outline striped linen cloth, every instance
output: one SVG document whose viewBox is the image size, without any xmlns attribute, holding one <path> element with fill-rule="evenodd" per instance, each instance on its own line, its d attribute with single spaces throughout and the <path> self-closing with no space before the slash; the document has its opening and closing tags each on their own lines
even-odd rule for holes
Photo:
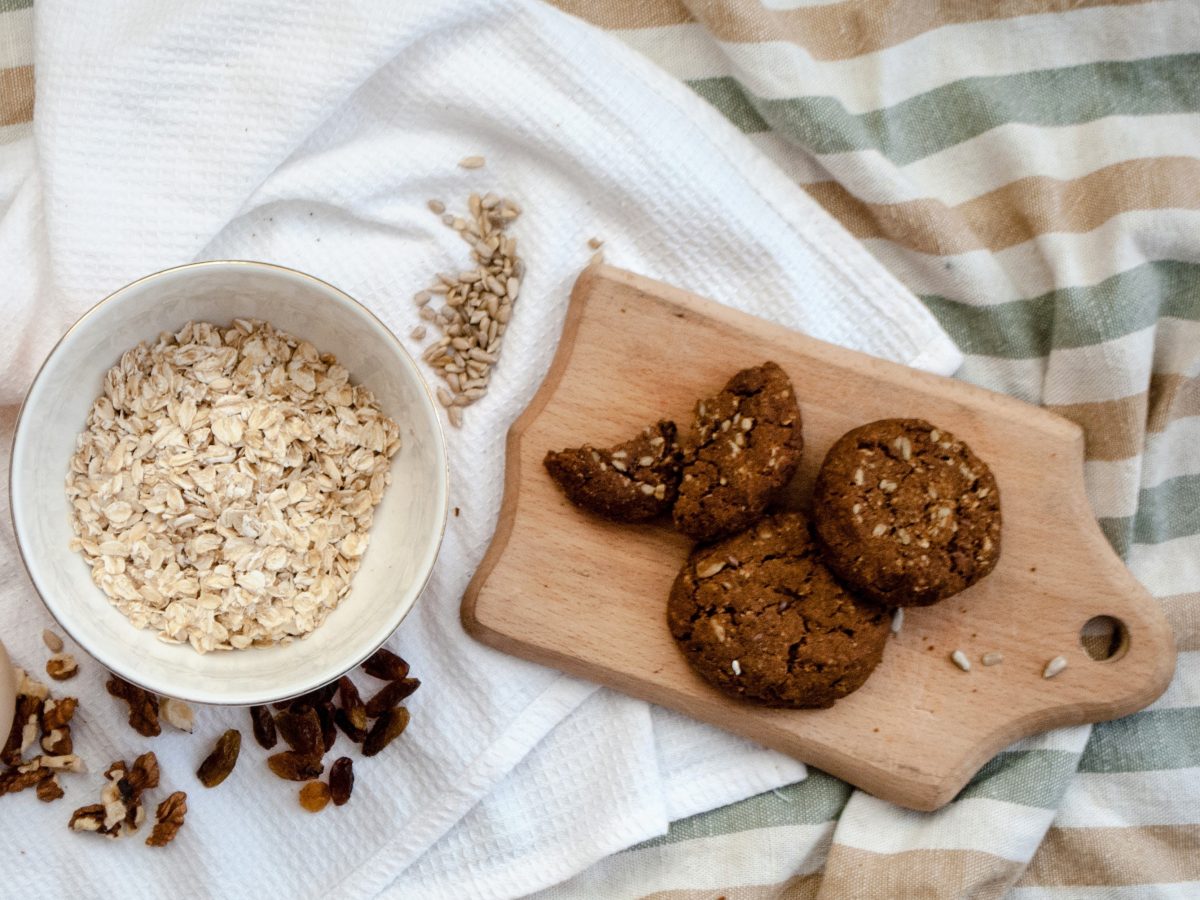
<svg viewBox="0 0 1200 900">
<path fill-rule="evenodd" d="M 910 5 L 869 0 L 558 0 L 558 6 L 612 32 L 685 81 L 739 126 L 926 302 L 968 356 L 960 377 L 1049 407 L 1084 426 L 1087 436 L 1087 482 L 1095 513 L 1110 540 L 1167 610 L 1181 651 L 1176 680 L 1154 707 L 1115 723 L 1058 731 L 1022 742 L 997 756 L 951 806 L 931 815 L 900 811 L 815 770 L 805 782 L 673 825 L 667 836 L 613 856 L 543 896 L 692 898 L 927 897 L 1107 898 L 1200 896 L 1200 355 L 1200 3 L 1186 2 L 1087 2 L 1083 0 L 934 0 Z M 31 0 L 0 0 L 0 155 L 25 152 L 33 113 Z"/>
<path fill-rule="evenodd" d="M 948 808 L 929 815 L 900 810 L 814 771 L 807 782 L 673 825 L 668 836 L 610 858 L 545 897 L 651 896 L 661 898 L 1001 897 L 1044 898 L 1200 897 L 1200 3 L 1063 0 L 930 0 L 920 3 L 848 0 L 557 0 L 558 6 L 616 34 L 706 97 L 850 230 L 931 309 L 967 356 L 959 377 L 1043 405 L 1083 426 L 1087 440 L 1086 482 L 1095 514 L 1111 542 L 1167 611 L 1181 652 L 1174 684 L 1152 708 L 1119 721 L 1039 736 L 1003 751 Z"/>
</svg>

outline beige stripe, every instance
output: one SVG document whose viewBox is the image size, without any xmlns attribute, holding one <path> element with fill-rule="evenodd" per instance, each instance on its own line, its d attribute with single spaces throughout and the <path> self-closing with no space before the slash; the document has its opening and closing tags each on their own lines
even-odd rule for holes
<svg viewBox="0 0 1200 900">
<path fill-rule="evenodd" d="M 1185 157 L 1152 157 L 1123 161 L 1068 181 L 1042 176 L 1026 177 L 952 207 L 930 197 L 891 204 L 868 204 L 849 193 L 840 183 L 829 181 L 805 185 L 804 189 L 859 239 L 886 238 L 904 247 L 928 254 L 949 255 L 984 249 L 999 251 L 1048 232 L 1088 232 L 1114 216 L 1132 210 L 1167 208 L 1200 209 L 1200 159 Z"/>
<path fill-rule="evenodd" d="M 986 852 L 973 850 L 921 849 L 889 854 L 882 854 L 834 843 L 826 861 L 819 898 L 880 897 L 920 897 L 932 900 L 969 897 L 973 900 L 992 900 L 1003 896 L 1021 871 L 1021 864 Z"/>
<path fill-rule="evenodd" d="M 878 51 L 944 26 L 1049 13 L 1061 13 L 1086 8 L 1143 3 L 1148 0 L 1011 0 L 1001 3 L 972 0 L 925 0 L 919 3 L 896 3 L 892 0 L 857 0 L 775 11 L 745 0 L 689 0 L 685 3 L 630 0 L 553 0 L 559 7 L 605 28 L 620 29 L 677 24 L 699 20 L 720 40 L 730 42 L 790 41 L 803 47 L 818 60 L 844 59 Z"/>
<path fill-rule="evenodd" d="M 1162 432 L 1170 422 L 1183 417 L 1200 415 L 1200 378 L 1172 374 L 1152 376 L 1149 392 L 1106 401 L 1073 404 L 1047 405 L 1047 409 L 1077 423 L 1084 429 L 1086 442 L 1085 455 L 1088 460 L 1113 461 L 1135 456 L 1143 450 L 1145 432 Z"/>
<path fill-rule="evenodd" d="M 821 873 L 809 874 L 796 876 L 781 884 L 763 885 L 745 885 L 716 889 L 675 889 L 659 891 L 645 896 L 641 900 L 722 900 L 804 900 L 816 900 L 821 886 Z"/>
<path fill-rule="evenodd" d="M 1178 651 L 1200 651 L 1200 593 L 1190 593 L 1165 597 L 1160 600 L 1164 612 L 1173 630 Z"/>
<path fill-rule="evenodd" d="M 566 12 L 605 29 L 625 29 L 659 27 L 688 23 L 694 21 L 686 6 L 678 0 L 548 0 L 551 4 Z"/>
<path fill-rule="evenodd" d="M 27 65 L 0 70 L 0 127 L 31 121 L 33 116 L 34 96 L 34 83 L 33 66 Z"/>
<path fill-rule="evenodd" d="M 1105 886 L 1180 882 L 1200 880 L 1200 825 L 1144 826 L 1121 828 L 1051 828 L 1019 882 L 1019 886 L 1067 887 L 1072 886 Z"/>
</svg>

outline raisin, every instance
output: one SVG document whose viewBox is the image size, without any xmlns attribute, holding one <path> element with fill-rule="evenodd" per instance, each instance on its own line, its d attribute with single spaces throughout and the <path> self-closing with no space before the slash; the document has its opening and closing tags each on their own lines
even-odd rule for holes
<svg viewBox="0 0 1200 900">
<path fill-rule="evenodd" d="M 365 705 L 362 700 L 356 685 L 349 677 L 343 676 L 339 681 L 339 696 L 342 707 L 335 712 L 335 719 L 337 723 L 351 740 L 360 743 L 366 738 L 368 720 Z"/>
<path fill-rule="evenodd" d="M 360 744 L 367 735 L 365 706 L 356 711 L 353 715 L 344 709 L 340 708 L 335 711 L 335 720 L 337 724 L 350 740 Z"/>
<path fill-rule="evenodd" d="M 323 752 L 328 753 L 336 741 L 337 731 L 335 720 L 335 709 L 332 703 L 327 701 L 319 705 L 316 709 L 319 722 L 322 741 Z"/>
<path fill-rule="evenodd" d="M 323 745 L 321 725 L 316 710 L 306 706 L 296 706 L 278 713 L 275 718 L 278 733 L 291 749 L 303 755 L 320 755 Z"/>
<path fill-rule="evenodd" d="M 298 697 L 293 700 L 291 704 L 293 708 L 299 705 L 314 707 L 314 708 L 325 702 L 330 701 L 338 689 L 338 683 L 336 680 Z"/>
<path fill-rule="evenodd" d="M 330 800 L 331 794 L 329 786 L 320 781 L 310 781 L 300 789 L 299 796 L 301 806 L 306 810 L 314 813 L 319 812 L 327 806 Z"/>
<path fill-rule="evenodd" d="M 158 736 L 161 732 L 158 716 L 159 708 L 158 697 L 112 674 L 106 685 L 108 692 L 113 696 L 123 700 L 129 704 L 129 714 L 128 721 L 131 727 L 145 737 Z"/>
<path fill-rule="evenodd" d="M 335 761 L 330 770 L 329 781 L 330 792 L 333 802 L 336 806 L 344 805 L 349 799 L 353 789 L 354 782 L 353 761 L 347 757 L 342 757 Z"/>
<path fill-rule="evenodd" d="M 224 781 L 233 770 L 236 764 L 240 750 L 241 736 L 239 731 L 230 729 L 221 736 L 212 752 L 201 764 L 197 772 L 197 776 L 203 785 L 209 788 L 215 787 Z"/>
<path fill-rule="evenodd" d="M 366 704 L 366 712 L 369 718 L 377 718 L 388 710 L 396 706 L 413 693 L 420 685 L 420 680 L 413 678 L 405 678 L 398 681 L 391 682 L 374 695 Z"/>
<path fill-rule="evenodd" d="M 263 748 L 269 750 L 275 747 L 278 739 L 275 722 L 269 709 L 265 706 L 252 706 L 250 711 L 255 739 Z"/>
<path fill-rule="evenodd" d="M 281 779 L 293 781 L 306 781 L 319 777 L 325 768 L 319 758 L 291 751 L 285 751 L 268 757 L 267 763 L 272 772 Z"/>
<path fill-rule="evenodd" d="M 378 717 L 364 742 L 362 750 L 364 756 L 373 756 L 379 753 L 404 731 L 408 724 L 410 717 L 408 710 L 403 707 L 399 707 L 388 710 Z"/>
<path fill-rule="evenodd" d="M 406 678 L 409 672 L 409 665 L 405 660 L 385 648 L 379 648 L 363 665 L 364 672 L 377 678 L 389 681 L 396 681 Z"/>
</svg>

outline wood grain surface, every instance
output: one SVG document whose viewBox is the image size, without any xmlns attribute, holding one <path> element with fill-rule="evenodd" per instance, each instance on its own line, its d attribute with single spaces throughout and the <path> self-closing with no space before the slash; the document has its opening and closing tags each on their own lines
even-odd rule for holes
<svg viewBox="0 0 1200 900">
<path fill-rule="evenodd" d="M 951 800 L 985 761 L 1020 737 L 1055 727 L 1120 717 L 1148 705 L 1166 689 L 1176 663 L 1173 636 L 1158 606 L 1114 555 L 1095 522 L 1083 488 L 1083 435 L 1075 424 L 1006 396 L 836 347 L 660 283 L 605 266 L 584 271 L 575 286 L 559 352 L 541 390 L 509 433 L 505 497 L 495 537 L 463 600 L 462 619 L 467 631 L 485 643 L 696 717 L 797 757 L 884 799 L 920 810 L 932 810 Z M 903 630 L 889 640 L 882 663 L 865 686 L 827 711 L 767 710 L 727 699 L 693 674 L 670 637 L 665 620 L 666 596 L 690 545 L 665 522 L 634 526 L 613 524 L 570 505 L 541 466 L 547 449 L 617 442 L 664 415 L 687 427 L 695 400 L 719 389 L 734 371 L 771 359 L 781 365 L 793 380 L 802 409 L 805 457 L 783 506 L 805 510 L 815 472 L 832 441 L 854 426 L 885 417 L 924 417 L 958 435 L 990 465 L 999 483 L 1004 514 L 1003 555 L 994 573 L 977 585 L 937 606 L 906 610 Z M 1080 642 L 1083 625 L 1100 614 L 1115 617 L 1125 629 L 1121 647 L 1111 660 L 1093 661 Z M 1069 661 L 1066 670 L 1052 680 L 1041 677 L 1047 661 L 1060 654 Z M 948 657 L 959 648 L 974 662 L 971 672 L 960 671 Z M 978 660 L 989 651 L 1003 652 L 1004 663 L 984 668 Z"/>
</svg>

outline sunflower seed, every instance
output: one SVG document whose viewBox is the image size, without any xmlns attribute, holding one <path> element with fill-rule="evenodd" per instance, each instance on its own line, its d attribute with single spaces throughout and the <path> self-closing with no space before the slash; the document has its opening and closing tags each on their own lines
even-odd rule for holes
<svg viewBox="0 0 1200 900">
<path fill-rule="evenodd" d="M 1067 666 L 1067 661 L 1065 657 L 1060 655 L 1053 658 L 1046 665 L 1043 671 L 1043 678 L 1047 679 L 1052 678 L 1061 673 Z"/>
<path fill-rule="evenodd" d="M 410 337 L 415 340 L 422 340 L 426 335 L 426 328 L 423 326 L 418 326 L 413 328 L 410 333 Z"/>
<path fill-rule="evenodd" d="M 43 641 L 47 648 L 54 653 L 58 653 L 62 651 L 64 646 L 62 639 L 54 632 L 47 629 L 43 631 Z"/>
<path fill-rule="evenodd" d="M 891 632 L 894 634 L 899 634 L 902 628 L 904 619 L 904 611 L 902 607 L 896 609 L 892 617 L 891 626 Z"/>
<path fill-rule="evenodd" d="M 993 651 L 986 653 L 981 657 L 981 661 L 984 666 L 993 666 L 1002 663 L 1004 659 L 1003 653 Z"/>
<path fill-rule="evenodd" d="M 970 660 L 962 650 L 956 649 L 951 655 L 951 659 L 955 665 L 965 672 L 969 672 L 971 668 Z"/>
<path fill-rule="evenodd" d="M 485 164 L 486 160 L 483 156 L 474 155 L 462 158 L 458 164 L 461 168 L 474 169 L 482 168 Z"/>
</svg>

